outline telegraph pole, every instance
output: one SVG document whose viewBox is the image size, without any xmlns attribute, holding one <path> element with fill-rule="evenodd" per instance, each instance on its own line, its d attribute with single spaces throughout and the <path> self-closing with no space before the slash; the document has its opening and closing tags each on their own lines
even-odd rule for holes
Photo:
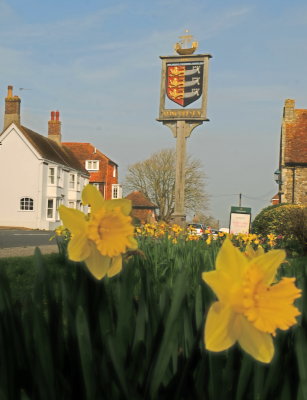
<svg viewBox="0 0 307 400">
<path fill-rule="evenodd" d="M 192 40 L 192 36 L 187 34 L 180 37 L 181 41 L 175 44 L 175 49 L 178 55 L 172 56 L 160 56 L 162 64 L 159 116 L 158 121 L 170 128 L 176 140 L 176 156 L 175 207 L 174 212 L 171 218 L 171 222 L 185 227 L 186 218 L 184 206 L 185 176 L 186 148 L 186 140 L 191 134 L 194 128 L 200 125 L 205 121 L 209 121 L 206 116 L 207 102 L 208 72 L 209 59 L 213 56 L 209 54 L 193 54 L 198 46 L 198 42 L 193 42 L 189 45 Z M 198 101 L 198 108 L 189 107 L 189 105 Z"/>
</svg>

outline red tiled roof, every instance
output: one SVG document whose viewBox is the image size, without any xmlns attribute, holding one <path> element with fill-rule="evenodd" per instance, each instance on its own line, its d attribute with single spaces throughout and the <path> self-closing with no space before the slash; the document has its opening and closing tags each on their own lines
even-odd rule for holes
<svg viewBox="0 0 307 400">
<path fill-rule="evenodd" d="M 101 152 L 94 146 L 90 143 L 67 142 L 63 142 L 62 145 L 74 153 L 75 156 L 83 165 L 85 168 L 85 160 L 99 160 L 99 171 L 89 171 L 90 177 L 90 182 L 93 183 L 105 182 L 107 175 L 107 167 L 109 162 L 117 166 L 117 164 L 111 160 L 106 155 Z"/>
<path fill-rule="evenodd" d="M 286 122 L 285 147 L 285 164 L 307 164 L 307 109 L 295 109 L 295 120 L 290 122 Z"/>
<path fill-rule="evenodd" d="M 138 191 L 133 191 L 133 192 L 127 195 L 126 198 L 132 201 L 132 207 L 135 208 L 143 208 L 152 209 L 159 208 L 149 200 L 142 192 Z"/>
<path fill-rule="evenodd" d="M 104 154 L 100 151 L 94 146 L 90 143 L 67 142 L 66 142 L 62 142 L 62 146 L 63 145 L 67 147 L 72 151 L 73 151 L 77 158 L 84 161 L 87 160 L 100 160 L 109 161 L 114 164 L 117 165 L 117 164 Z"/>
<path fill-rule="evenodd" d="M 84 174 L 88 175 L 88 173 L 84 167 L 74 155 L 70 149 L 60 145 L 53 140 L 48 138 L 33 131 L 23 126 L 17 125 L 20 130 L 42 157 L 47 160 L 52 161 L 57 163 L 80 171 Z"/>
</svg>

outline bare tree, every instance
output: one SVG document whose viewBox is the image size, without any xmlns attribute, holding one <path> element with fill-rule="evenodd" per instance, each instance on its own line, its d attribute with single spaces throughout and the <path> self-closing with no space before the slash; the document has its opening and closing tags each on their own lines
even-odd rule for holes
<svg viewBox="0 0 307 400">
<path fill-rule="evenodd" d="M 201 223 L 205 225 L 206 226 L 216 229 L 218 229 L 220 228 L 219 223 L 219 221 L 212 216 L 210 215 L 205 214 L 201 212 L 196 214 L 195 214 L 193 218 L 193 222 L 197 223 Z"/>
<path fill-rule="evenodd" d="M 164 149 L 155 153 L 146 160 L 134 164 L 128 167 L 128 170 L 124 184 L 126 190 L 135 190 L 143 192 L 150 200 L 158 206 L 160 220 L 169 221 L 174 209 L 175 173 L 175 150 L 171 149 Z M 204 190 L 205 184 L 205 174 L 203 171 L 201 162 L 192 158 L 187 156 L 185 172 L 185 205 L 186 213 L 193 214 L 203 211 L 207 208 L 208 198 Z"/>
</svg>

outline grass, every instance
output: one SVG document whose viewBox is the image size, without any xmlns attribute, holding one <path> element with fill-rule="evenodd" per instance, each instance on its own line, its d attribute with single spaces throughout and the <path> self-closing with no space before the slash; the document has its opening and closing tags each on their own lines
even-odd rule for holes
<svg viewBox="0 0 307 400">
<path fill-rule="evenodd" d="M 143 237 L 140 246 L 143 253 L 129 257 L 121 274 L 113 278 L 97 282 L 89 274 L 83 264 L 70 262 L 60 255 L 52 254 L 42 256 L 38 251 L 34 257 L 24 257 L 0 259 L 0 399 L 17 400 L 101 399 L 196 400 L 200 399 L 217 400 L 228 398 L 238 400 L 304 399 L 307 388 L 306 379 L 307 355 L 306 324 L 307 318 L 305 273 L 307 269 L 307 257 L 291 258 L 281 267 L 280 274 L 295 276 L 304 291 L 298 305 L 303 310 L 297 325 L 286 332 L 279 332 L 275 338 L 276 354 L 272 363 L 268 365 L 257 363 L 236 346 L 226 352 L 216 354 L 205 351 L 202 337 L 205 316 L 214 298 L 213 294 L 200 278 L 202 272 L 213 268 L 218 247 L 215 243 L 209 246 L 202 242 L 192 242 L 173 244 L 168 240 L 156 240 Z"/>
</svg>

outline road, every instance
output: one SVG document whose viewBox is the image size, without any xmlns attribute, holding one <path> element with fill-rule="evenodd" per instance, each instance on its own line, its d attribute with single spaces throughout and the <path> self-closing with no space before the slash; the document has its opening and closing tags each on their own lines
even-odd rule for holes
<svg viewBox="0 0 307 400">
<path fill-rule="evenodd" d="M 4 229 L 0 229 L 0 249 L 6 248 L 21 247 L 35 246 L 48 245 L 55 245 L 56 241 L 54 240 L 50 241 L 49 239 L 54 235 L 54 231 L 25 230 L 14 229 L 10 230 Z"/>
<path fill-rule="evenodd" d="M 15 257 L 32 256 L 34 253 L 36 247 L 40 247 L 39 248 L 43 254 L 58 253 L 58 247 L 55 240 L 50 241 L 49 239 L 54 235 L 53 231 L 24 230 L 21 229 L 0 229 L 0 263 L 2 257 Z"/>
</svg>

